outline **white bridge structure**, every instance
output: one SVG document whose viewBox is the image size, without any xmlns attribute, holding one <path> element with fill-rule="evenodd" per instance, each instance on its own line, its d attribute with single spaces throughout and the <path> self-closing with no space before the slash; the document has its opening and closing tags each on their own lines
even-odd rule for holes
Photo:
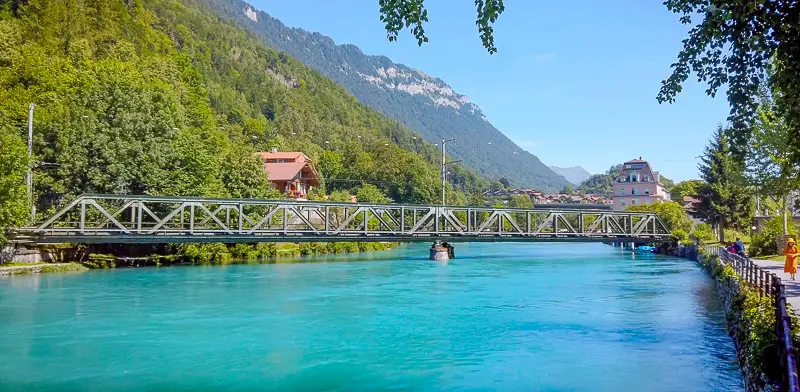
<svg viewBox="0 0 800 392">
<path fill-rule="evenodd" d="M 373 241 L 398 242 L 513 242 L 536 241 L 619 242 L 652 242 L 667 239 L 670 233 L 654 213 L 628 212 L 589 208 L 535 207 L 530 209 L 448 206 L 348 203 L 305 201 L 237 199 L 84 194 L 71 201 L 44 221 L 12 233 L 13 241 L 44 244 L 49 243 L 170 243 L 203 242 L 237 243 L 278 242 Z"/>
</svg>

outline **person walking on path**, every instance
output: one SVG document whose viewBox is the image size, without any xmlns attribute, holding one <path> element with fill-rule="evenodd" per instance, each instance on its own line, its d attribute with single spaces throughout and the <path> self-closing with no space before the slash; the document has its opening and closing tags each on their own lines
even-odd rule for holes
<svg viewBox="0 0 800 392">
<path fill-rule="evenodd" d="M 784 251 L 785 259 L 784 272 L 790 274 L 791 280 L 795 280 L 795 275 L 797 272 L 797 261 L 798 253 L 798 249 L 793 238 L 789 238 L 786 247 Z"/>
<path fill-rule="evenodd" d="M 745 246 L 743 242 L 740 238 L 736 238 L 736 242 L 734 244 L 734 249 L 736 254 L 743 257 L 746 257 L 745 250 Z"/>
</svg>

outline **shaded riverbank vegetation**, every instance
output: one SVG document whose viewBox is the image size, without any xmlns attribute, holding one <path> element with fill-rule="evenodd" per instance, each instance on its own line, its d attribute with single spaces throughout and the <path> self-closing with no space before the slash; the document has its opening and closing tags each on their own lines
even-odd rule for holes
<svg viewBox="0 0 800 392">
<path fill-rule="evenodd" d="M 312 242 L 299 244 L 293 243 L 225 244 L 219 243 L 197 244 L 168 244 L 153 246 L 124 247 L 127 256 L 115 256 L 121 246 L 101 246 L 85 248 L 78 253 L 76 262 L 90 269 L 102 269 L 124 267 L 157 266 L 179 264 L 202 264 L 267 263 L 280 259 L 288 259 L 321 254 L 343 254 L 387 250 L 396 247 L 398 243 L 376 242 L 336 242 L 320 243 Z"/>
</svg>

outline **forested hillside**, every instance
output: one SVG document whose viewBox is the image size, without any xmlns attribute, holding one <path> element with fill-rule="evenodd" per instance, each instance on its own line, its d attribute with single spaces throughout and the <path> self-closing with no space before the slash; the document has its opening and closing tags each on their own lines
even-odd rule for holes
<svg viewBox="0 0 800 392">
<path fill-rule="evenodd" d="M 337 45 L 327 36 L 295 28 L 289 28 L 280 21 L 261 11 L 257 11 L 246 3 L 238 0 L 204 0 L 219 13 L 256 33 L 271 47 L 284 51 L 342 85 L 363 103 L 417 131 L 427 140 L 436 143 L 443 139 L 455 138 L 456 142 L 448 145 L 448 150 L 454 158 L 463 159 L 465 164 L 492 179 L 507 178 L 518 187 L 532 187 L 547 190 L 559 190 L 568 182 L 545 165 L 535 156 L 520 148 L 488 122 L 478 106 L 468 101 L 467 97 L 454 92 L 443 80 L 426 75 L 418 70 L 396 63 L 383 56 L 367 56 L 354 45 Z"/>
<path fill-rule="evenodd" d="M 220 197 L 277 197 L 253 152 L 276 146 L 283 150 L 301 150 L 315 160 L 327 180 L 327 190 L 357 186 L 363 181 L 375 183 L 394 201 L 422 203 L 439 200 L 440 183 L 437 148 L 414 137 L 412 132 L 359 103 L 344 89 L 290 57 L 264 46 L 257 37 L 221 20 L 197 0 L 27 0 L 0 0 L 0 133 L 4 151 L 14 151 L 16 155 L 0 154 L 0 160 L 23 161 L 24 137 L 29 103 L 35 103 L 34 160 L 56 165 L 35 168 L 35 196 L 39 212 L 83 192 L 164 195 L 198 195 Z M 450 179 L 463 191 L 480 186 L 482 179 L 454 166 Z M 464 202 L 462 193 L 450 192 L 452 202 Z M 19 172 L 0 171 L 0 176 L 19 176 Z M 10 167 L 7 162 L 0 162 L 0 168 Z"/>
</svg>

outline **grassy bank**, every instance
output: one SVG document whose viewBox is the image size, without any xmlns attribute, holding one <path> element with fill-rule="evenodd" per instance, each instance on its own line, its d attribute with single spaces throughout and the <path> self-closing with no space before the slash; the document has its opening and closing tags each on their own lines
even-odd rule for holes
<svg viewBox="0 0 800 392">
<path fill-rule="evenodd" d="M 317 243 L 313 242 L 299 244 L 291 243 L 225 244 L 220 243 L 200 244 L 186 244 L 170 246 L 164 254 L 153 254 L 136 257 L 128 257 L 107 253 L 89 253 L 80 263 L 84 266 L 91 269 L 102 269 L 122 267 L 157 266 L 179 264 L 218 264 L 268 262 L 280 259 L 287 259 L 304 256 L 327 254 L 344 254 L 386 250 L 396 247 L 397 243 L 346 242 Z"/>
<path fill-rule="evenodd" d="M 0 265 L 0 275 L 20 275 L 55 272 L 62 272 L 83 271 L 88 268 L 78 263 L 57 263 L 53 264 L 49 263 L 38 263 L 34 264 L 20 263 L 12 263 Z"/>
</svg>

